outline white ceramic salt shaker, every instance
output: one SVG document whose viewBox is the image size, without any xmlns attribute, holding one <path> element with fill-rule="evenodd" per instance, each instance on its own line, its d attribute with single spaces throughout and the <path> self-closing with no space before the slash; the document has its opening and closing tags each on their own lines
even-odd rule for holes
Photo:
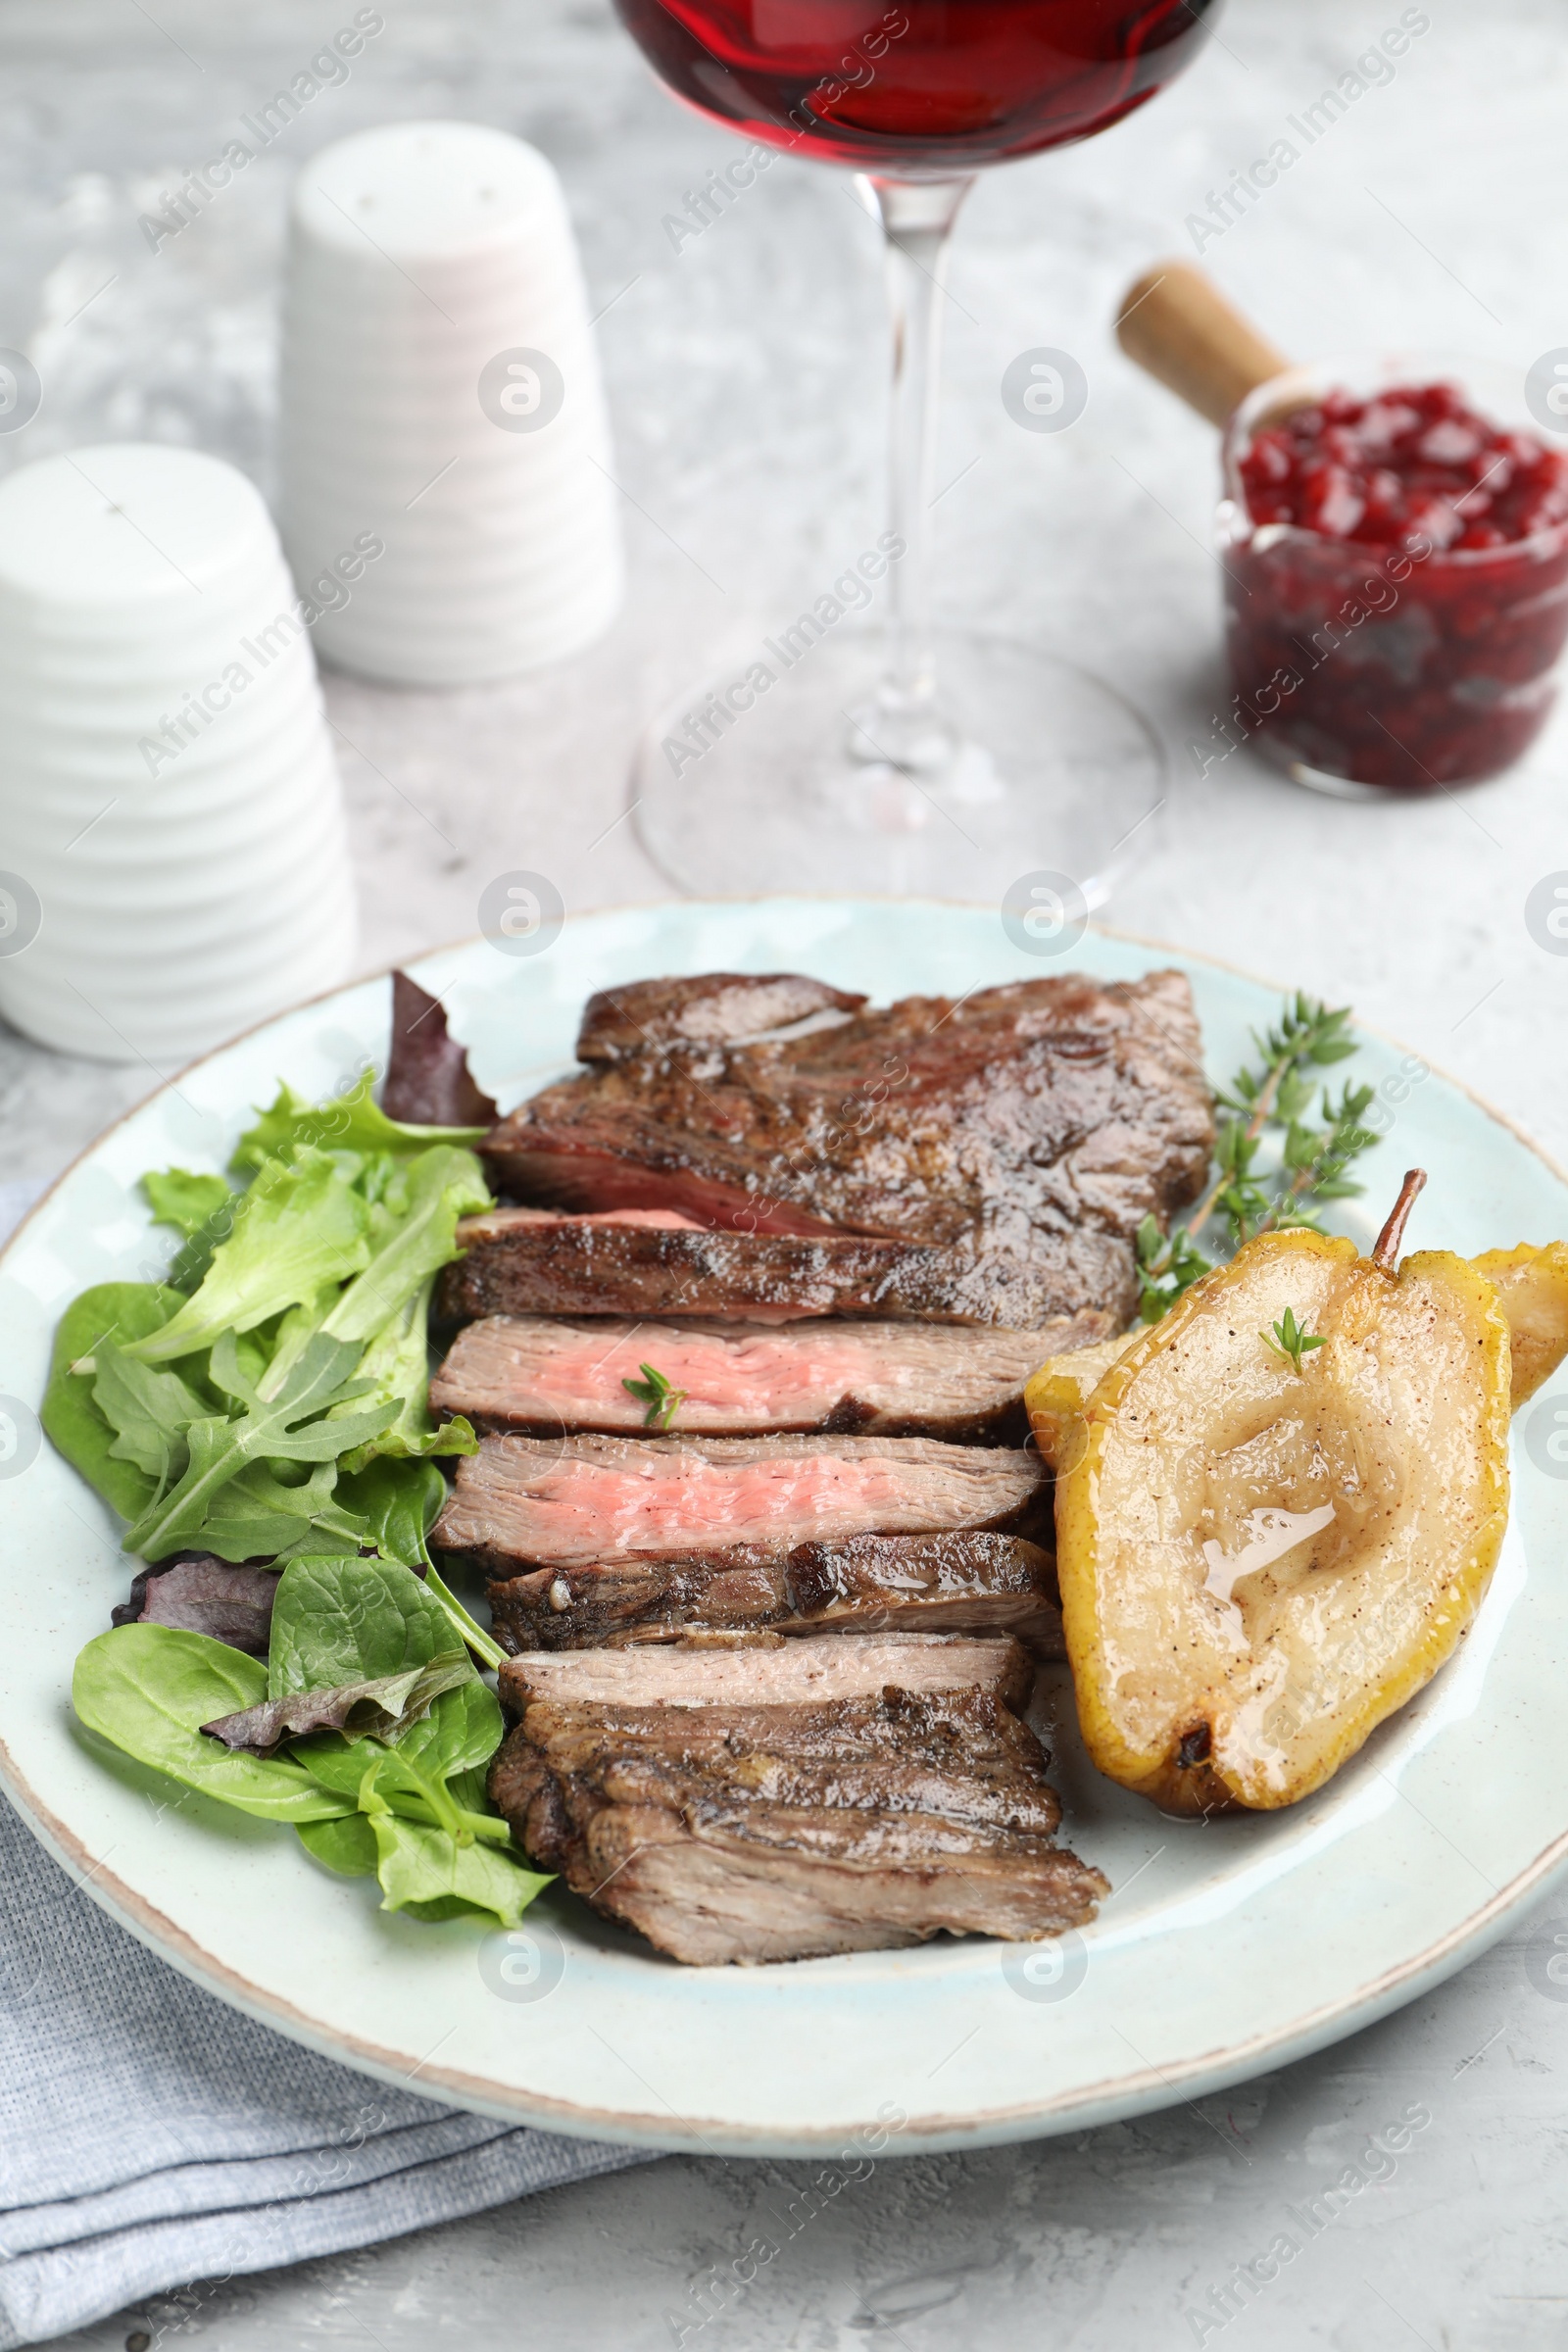
<svg viewBox="0 0 1568 2352">
<path fill-rule="evenodd" d="M 280 527 L 300 587 L 329 574 L 341 552 L 373 538 L 379 550 L 317 632 L 324 655 L 342 667 L 391 683 L 446 687 L 506 677 L 579 650 L 606 629 L 620 601 L 623 577 L 607 416 L 584 283 L 559 179 L 543 156 L 510 135 L 472 122 L 399 123 L 357 134 L 324 149 L 301 172 L 294 194 L 284 317 L 280 434 Z"/>
<path fill-rule="evenodd" d="M 230 465 L 182 448 L 111 444 L 53 456 L 20 469 L 0 485 L 0 1013 L 36 1040 L 62 1051 L 169 1068 L 348 975 L 357 930 L 340 791 L 310 641 L 318 607 L 295 591 L 263 498 Z"/>
</svg>

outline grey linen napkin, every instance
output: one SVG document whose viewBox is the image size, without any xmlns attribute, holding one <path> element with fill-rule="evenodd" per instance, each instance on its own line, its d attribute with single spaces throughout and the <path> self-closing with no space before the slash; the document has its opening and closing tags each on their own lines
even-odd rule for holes
<svg viewBox="0 0 1568 2352">
<path fill-rule="evenodd" d="M 451 2110 L 314 2055 L 230 2009 L 166 1966 L 109 1919 L 37 1843 L 11 1807 L 0 1803 L 0 2352 L 69 2332 L 161 2290 L 348 2249 L 488 2208 L 512 2198 L 646 2160 L 638 2151 L 565 2138 Z M 30 1187 L 0 1185 L 0 1237 L 24 1210 Z"/>
</svg>

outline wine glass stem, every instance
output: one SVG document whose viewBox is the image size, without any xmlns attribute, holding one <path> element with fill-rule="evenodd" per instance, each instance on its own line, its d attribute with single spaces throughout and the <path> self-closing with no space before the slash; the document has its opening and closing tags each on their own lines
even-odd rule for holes
<svg viewBox="0 0 1568 2352">
<path fill-rule="evenodd" d="M 939 181 L 909 181 L 870 174 L 869 180 L 885 232 L 892 337 L 889 530 L 894 546 L 904 550 L 888 567 L 888 662 L 878 698 L 877 751 L 899 764 L 926 765 L 941 758 L 941 748 L 929 741 L 935 721 L 935 685 L 929 618 L 930 574 L 928 557 L 946 270 L 953 227 L 973 175 Z"/>
</svg>

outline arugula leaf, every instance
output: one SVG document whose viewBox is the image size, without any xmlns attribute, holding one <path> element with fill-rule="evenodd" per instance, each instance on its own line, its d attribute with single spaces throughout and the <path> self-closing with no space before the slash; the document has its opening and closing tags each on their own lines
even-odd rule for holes
<svg viewBox="0 0 1568 2352">
<path fill-rule="evenodd" d="M 125 1354 L 115 1339 L 106 1334 L 94 1345 L 93 1401 L 117 1435 L 109 1449 L 112 1457 L 130 1462 L 150 1477 L 160 1493 L 182 1474 L 188 1456 L 184 1433 L 193 1421 L 213 1411 L 212 1405 L 175 1373 L 156 1370 Z"/>
<path fill-rule="evenodd" d="M 126 1547 L 153 1560 L 198 1541 L 210 1506 L 219 1491 L 253 1461 L 331 1462 L 340 1451 L 376 1434 L 396 1409 L 384 1402 L 359 1415 L 327 1424 L 317 1417 L 333 1404 L 364 1394 L 351 1378 L 360 1349 L 318 1334 L 313 1337 L 277 1397 L 265 1403 L 239 1369 L 233 1334 L 226 1332 L 212 1348 L 208 1371 L 215 1385 L 240 1401 L 244 1409 L 232 1419 L 207 1418 L 192 1423 L 187 1433 L 188 1466 L 174 1488 L 141 1514 L 124 1537 Z"/>
<path fill-rule="evenodd" d="M 158 1492 L 157 1477 L 114 1450 L 121 1434 L 95 1401 L 95 1376 L 72 1372 L 74 1363 L 94 1360 L 99 1342 L 111 1335 L 122 1347 L 162 1329 L 183 1302 L 176 1291 L 163 1286 L 115 1282 L 90 1289 L 69 1306 L 56 1331 L 49 1379 L 40 1410 L 41 1423 L 55 1447 L 123 1518 L 136 1518 L 151 1505 Z"/>
<path fill-rule="evenodd" d="M 369 1206 L 345 1171 L 326 1154 L 310 1151 L 293 1163 L 269 1161 L 235 1206 L 233 1232 L 214 1251 L 211 1267 L 197 1292 L 156 1332 L 134 1344 L 131 1351 L 150 1361 L 169 1360 L 212 1347 L 222 1335 L 248 1332 L 290 1307 L 318 1300 L 324 1285 L 344 1282 L 368 1265 Z"/>
<path fill-rule="evenodd" d="M 434 1144 L 470 1145 L 483 1139 L 486 1127 L 416 1127 L 390 1120 L 372 1098 L 373 1076 L 368 1070 L 351 1090 L 326 1103 L 311 1105 L 284 1083 L 272 1104 L 241 1138 L 230 1165 L 239 1170 L 258 1169 L 270 1158 L 288 1158 L 308 1147 L 390 1153 L 399 1157 L 411 1156 Z"/>
<path fill-rule="evenodd" d="M 262 1818 L 298 1822 L 338 1818 L 350 1809 L 345 1799 L 325 1789 L 291 1761 L 231 1754 L 198 1728 L 205 1721 L 266 1698 L 267 1673 L 259 1661 L 207 1636 L 151 1624 L 133 1624 L 99 1635 L 76 1658 L 71 1693 L 77 1719 L 124 1752 L 190 1788 Z"/>
<path fill-rule="evenodd" d="M 339 1477 L 332 1462 L 319 1464 L 301 1485 L 284 1485 L 264 1460 L 249 1463 L 209 1500 L 202 1522 L 201 1546 L 229 1562 L 289 1559 L 301 1553 L 338 1550 L 356 1554 L 368 1537 L 361 1516 L 343 1507 L 333 1493 Z"/>
<path fill-rule="evenodd" d="M 411 1568 L 384 1561 L 308 1554 L 292 1561 L 280 1578 L 272 1614 L 268 1693 L 274 1700 L 316 1689 L 380 1679 L 422 1667 L 453 1649 L 452 1629 L 445 1612 Z"/>
<path fill-rule="evenodd" d="M 474 1674 L 466 1651 L 455 1651 L 390 1676 L 270 1698 L 204 1724 L 200 1729 L 229 1749 L 269 1756 L 287 1739 L 329 1729 L 351 1740 L 368 1736 L 394 1746 L 404 1734 L 427 1718 L 435 1699 Z"/>
</svg>

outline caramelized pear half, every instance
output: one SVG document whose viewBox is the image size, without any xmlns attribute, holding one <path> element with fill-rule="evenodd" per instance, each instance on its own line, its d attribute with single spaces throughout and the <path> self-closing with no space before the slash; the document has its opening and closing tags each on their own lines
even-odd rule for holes
<svg viewBox="0 0 1568 2352">
<path fill-rule="evenodd" d="M 1085 1402 L 1056 1496 L 1058 1565 L 1066 1638 L 1084 1739 L 1099 1769 L 1176 1814 L 1289 1805 L 1320 1787 L 1448 1657 L 1472 1620 L 1497 1558 L 1508 1506 L 1509 1328 L 1490 1278 L 1449 1252 L 1415 1253 L 1397 1268 L 1358 1254 L 1352 1242 L 1300 1231 L 1259 1237 L 1200 1283 L 1108 1369 Z M 1321 1342 L 1294 1358 L 1269 1342 L 1290 1309 L 1295 1331 Z"/>
<path fill-rule="evenodd" d="M 1065 1467 L 1077 1439 L 1084 1410 L 1102 1379 L 1143 1334 L 1135 1332 L 1050 1357 L 1025 1384 L 1024 1399 L 1037 1448 L 1049 1468 L 1059 1474 Z"/>
<path fill-rule="evenodd" d="M 1541 1247 L 1530 1245 L 1485 1252 L 1470 1263 L 1494 1285 L 1511 1333 L 1511 1402 L 1515 1410 L 1534 1395 L 1568 1354 L 1568 1245 L 1558 1242 Z"/>
</svg>

